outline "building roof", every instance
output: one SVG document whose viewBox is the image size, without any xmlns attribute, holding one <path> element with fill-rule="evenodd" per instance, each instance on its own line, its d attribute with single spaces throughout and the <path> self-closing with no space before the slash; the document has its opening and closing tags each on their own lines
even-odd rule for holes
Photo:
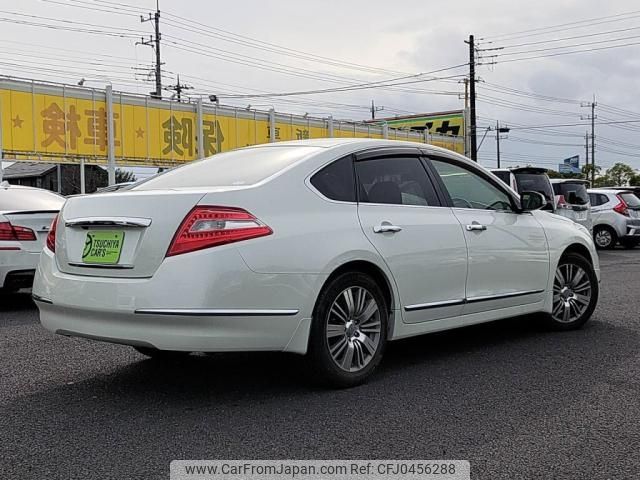
<svg viewBox="0 0 640 480">
<path fill-rule="evenodd" d="M 18 178 L 39 177 L 44 175 L 56 168 L 56 164 L 52 163 L 38 162 L 26 162 L 18 161 L 5 168 L 3 172 L 3 177 L 8 180 Z"/>
</svg>

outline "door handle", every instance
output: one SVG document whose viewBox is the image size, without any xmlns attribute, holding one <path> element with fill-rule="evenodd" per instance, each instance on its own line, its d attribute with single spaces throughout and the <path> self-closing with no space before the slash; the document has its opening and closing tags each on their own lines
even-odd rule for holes
<svg viewBox="0 0 640 480">
<path fill-rule="evenodd" d="M 387 221 L 383 222 L 379 225 L 373 227 L 374 234 L 375 233 L 389 233 L 387 232 L 395 233 L 401 231 L 402 229 L 401 227 L 393 225 Z"/>
<path fill-rule="evenodd" d="M 466 225 L 466 230 L 469 231 L 483 231 L 487 230 L 487 226 L 479 224 L 480 223 L 474 222 L 471 224 Z"/>
</svg>

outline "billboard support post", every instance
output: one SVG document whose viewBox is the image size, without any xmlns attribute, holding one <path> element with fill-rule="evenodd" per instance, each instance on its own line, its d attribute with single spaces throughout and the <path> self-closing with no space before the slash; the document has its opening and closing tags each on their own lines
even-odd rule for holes
<svg viewBox="0 0 640 480">
<path fill-rule="evenodd" d="M 269 111 L 269 142 L 273 144 L 276 140 L 276 128 L 275 111 L 272 107 Z"/>
<path fill-rule="evenodd" d="M 86 192 L 85 175 L 85 158 L 81 156 L 80 161 L 80 192 L 81 194 L 85 194 Z"/>
<path fill-rule="evenodd" d="M 382 126 L 382 131 L 383 137 L 384 139 L 388 139 L 388 124 L 385 122 Z"/>
<path fill-rule="evenodd" d="M 204 142 L 203 115 L 203 111 L 202 98 L 198 98 L 197 105 L 197 144 L 198 158 L 200 159 L 204 158 Z"/>
<path fill-rule="evenodd" d="M 106 127 L 107 133 L 108 175 L 108 185 L 112 185 L 115 184 L 115 150 L 114 127 L 113 102 L 113 88 L 110 84 L 105 87 L 106 107 L 107 123 Z"/>
<path fill-rule="evenodd" d="M 329 115 L 327 119 L 328 131 L 328 136 L 329 138 L 333 138 L 334 136 L 334 129 L 333 116 Z"/>
</svg>

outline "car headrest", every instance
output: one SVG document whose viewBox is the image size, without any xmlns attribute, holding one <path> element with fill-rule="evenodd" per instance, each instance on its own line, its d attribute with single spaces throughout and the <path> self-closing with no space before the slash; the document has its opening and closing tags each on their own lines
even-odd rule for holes
<svg viewBox="0 0 640 480">
<path fill-rule="evenodd" d="M 368 193 L 368 201 L 371 203 L 398 204 L 402 204 L 402 195 L 397 183 L 390 181 L 384 181 L 374 184 Z"/>
</svg>

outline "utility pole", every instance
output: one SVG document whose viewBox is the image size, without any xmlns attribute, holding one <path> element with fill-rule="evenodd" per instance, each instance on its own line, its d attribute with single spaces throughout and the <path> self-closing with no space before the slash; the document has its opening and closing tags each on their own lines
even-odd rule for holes
<svg viewBox="0 0 640 480">
<path fill-rule="evenodd" d="M 162 98 L 161 58 L 160 51 L 160 43 L 161 39 L 160 26 L 160 19 L 159 0 L 156 0 L 157 8 L 155 13 L 149 13 L 148 18 L 140 17 L 141 22 L 154 21 L 155 31 L 155 36 L 151 37 L 147 40 L 143 38 L 138 44 L 154 47 L 156 60 L 155 63 L 155 81 L 156 87 L 155 92 L 151 93 L 152 97 L 157 98 Z"/>
<path fill-rule="evenodd" d="M 587 131 L 585 134 L 585 165 L 588 166 L 589 164 L 589 135 Z M 589 176 L 588 168 L 587 171 L 587 181 Z M 592 183 L 592 188 L 593 186 L 593 181 Z"/>
<path fill-rule="evenodd" d="M 384 106 L 382 106 L 376 107 L 373 99 L 371 102 L 371 106 L 370 110 L 371 114 L 371 119 L 374 120 L 375 120 L 375 114 L 376 112 L 384 110 Z"/>
<path fill-rule="evenodd" d="M 171 91 L 175 91 L 178 102 L 182 101 L 181 100 L 181 93 L 185 90 L 193 89 L 193 87 L 185 84 L 181 84 L 180 82 L 179 75 L 177 75 L 177 81 L 176 85 L 172 85 L 165 88 L 167 90 Z"/>
<path fill-rule="evenodd" d="M 501 168 L 500 159 L 500 130 L 499 123 L 500 122 L 496 121 L 496 142 L 497 162 L 497 168 Z"/>
<path fill-rule="evenodd" d="M 476 81 L 475 74 L 475 49 L 474 36 L 470 34 L 469 40 L 464 42 L 469 44 L 469 93 L 470 99 L 469 118 L 470 128 L 469 134 L 471 138 L 471 159 L 477 162 L 477 150 L 476 127 L 476 96 L 475 85 Z"/>
<path fill-rule="evenodd" d="M 593 186 L 595 179 L 595 170 L 596 166 L 595 161 L 595 120 L 597 117 L 595 113 L 595 107 L 597 106 L 597 102 L 595 100 L 595 96 L 594 94 L 592 102 L 585 102 L 581 103 L 581 107 L 591 107 L 591 114 L 585 117 L 581 116 L 581 120 L 591 120 L 591 163 L 592 167 L 591 172 L 591 182 Z"/>
<path fill-rule="evenodd" d="M 495 128 L 496 134 L 496 141 L 497 163 L 497 168 L 501 168 L 500 151 L 500 134 L 503 133 L 509 133 L 510 129 L 511 128 L 505 127 L 500 127 L 499 122 L 497 119 Z"/>
<path fill-rule="evenodd" d="M 593 101 L 591 104 L 591 118 L 592 132 L 591 136 L 592 148 L 591 154 L 592 166 L 593 166 L 591 174 L 591 183 L 593 186 L 595 179 L 595 170 L 596 166 L 595 161 L 595 117 L 596 119 L 595 112 L 595 108 L 596 104 L 595 99 L 595 93 L 593 97 Z"/>
</svg>

